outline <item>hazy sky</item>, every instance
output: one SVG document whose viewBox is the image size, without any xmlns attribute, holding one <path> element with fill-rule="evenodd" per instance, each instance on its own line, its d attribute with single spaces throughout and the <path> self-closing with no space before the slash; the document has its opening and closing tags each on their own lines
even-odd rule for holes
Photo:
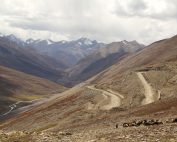
<svg viewBox="0 0 177 142">
<path fill-rule="evenodd" d="M 15 34 L 21 38 L 26 39 L 31 37 L 36 39 L 37 38 L 59 40 L 69 40 L 76 39 L 82 37 L 86 37 L 97 40 L 105 42 L 117 41 L 122 40 L 136 40 L 140 42 L 148 44 L 157 40 L 169 37 L 177 34 L 177 0 L 0 0 L 0 32 L 4 34 Z"/>
</svg>

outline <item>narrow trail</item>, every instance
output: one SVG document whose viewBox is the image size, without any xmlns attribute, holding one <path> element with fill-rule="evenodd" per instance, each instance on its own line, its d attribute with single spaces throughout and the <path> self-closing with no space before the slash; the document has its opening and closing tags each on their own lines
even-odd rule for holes
<svg viewBox="0 0 177 142">
<path fill-rule="evenodd" d="M 142 73 L 144 72 L 137 72 L 137 75 L 138 77 L 141 81 L 144 87 L 145 92 L 144 90 L 145 99 L 142 101 L 142 104 L 147 104 L 151 103 L 155 101 L 155 97 L 153 91 L 153 90 L 150 84 L 147 82 Z"/>
<path fill-rule="evenodd" d="M 116 92 L 111 91 L 113 92 L 109 91 L 111 90 L 105 91 L 107 90 L 98 89 L 93 86 L 87 86 L 87 88 L 93 90 L 102 92 L 103 99 L 97 103 L 94 107 L 94 108 L 98 108 L 104 110 L 110 110 L 111 108 L 118 107 L 121 105 L 121 100 L 123 96 Z M 107 102 L 109 103 L 106 103 Z"/>
</svg>

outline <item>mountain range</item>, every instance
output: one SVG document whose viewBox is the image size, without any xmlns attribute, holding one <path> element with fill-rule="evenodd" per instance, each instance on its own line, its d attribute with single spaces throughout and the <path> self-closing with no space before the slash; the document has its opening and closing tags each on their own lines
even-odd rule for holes
<svg viewBox="0 0 177 142">
<path fill-rule="evenodd" d="M 47 56 L 42 55 L 38 54 L 35 50 L 27 49 L 29 48 L 24 48 L 15 42 L 7 37 L 0 37 L 0 65 L 2 65 L 11 68 L 27 73 L 41 77 L 43 77 L 54 81 L 58 79 L 57 78 L 61 77 L 62 72 L 61 69 L 63 69 L 65 66 L 61 63 Z"/>
<path fill-rule="evenodd" d="M 25 41 L 18 38 L 13 35 L 9 35 L 5 36 L 6 35 L 0 37 L 1 53 L 1 57 L 0 55 L 1 60 L 0 64 L 26 73 L 30 73 L 30 74 L 48 79 L 52 81 L 58 82 L 70 87 L 80 82 L 85 80 L 110 66 L 125 55 L 138 51 L 144 48 L 144 45 L 140 44 L 135 41 L 130 42 L 126 41 L 116 42 L 109 44 L 100 43 L 95 40 L 91 40 L 87 38 L 81 38 L 77 40 L 73 41 L 63 41 L 55 42 L 51 40 L 39 40 L 29 39 Z"/>
<path fill-rule="evenodd" d="M 28 46 L 33 48 L 34 49 L 39 53 L 43 55 L 46 55 L 53 58 L 58 61 L 62 62 L 64 64 L 68 67 L 70 67 L 77 63 L 78 61 L 93 52 L 100 48 L 105 47 L 105 45 L 104 43 L 100 43 L 95 40 L 91 40 L 87 38 L 80 38 L 80 39 L 73 41 L 63 41 L 55 42 L 51 40 L 36 40 L 30 39 L 26 40 L 26 42 Z"/>
<path fill-rule="evenodd" d="M 130 42 L 126 41 L 122 41 L 120 42 L 114 42 L 107 45 L 106 47 L 98 49 L 98 50 L 82 59 L 74 66 L 68 69 L 67 70 L 67 71 L 69 75 L 69 81 L 73 80 L 72 81 L 72 83 L 76 83 L 84 81 L 109 67 L 120 60 L 124 58 L 130 54 L 132 54 L 141 50 L 145 47 L 143 44 L 140 44 L 136 41 L 132 41 Z M 79 81 L 78 79 L 79 77 Z"/>
<path fill-rule="evenodd" d="M 88 78 L 103 70 L 108 66 L 113 64 L 113 59 L 117 60 L 120 57 L 126 53 L 130 52 L 128 51 L 130 47 L 132 45 L 132 53 L 135 52 L 136 50 L 140 50 L 141 47 L 144 47 L 136 42 L 124 42 L 113 43 L 114 47 L 110 45 L 106 46 L 106 44 L 96 42 L 95 40 L 90 40 L 86 38 L 82 38 L 75 41 L 67 42 L 68 41 L 54 42 L 50 40 L 33 40 L 31 39 L 24 41 L 13 35 L 8 35 L 6 36 L 1 34 L 0 36 L 0 66 L 2 69 L 1 70 L 2 77 L 1 77 L 1 91 L 2 92 L 0 96 L 2 100 L 1 104 L 2 106 L 0 112 L 6 111 L 8 109 L 9 104 L 13 104 L 17 100 L 29 100 L 29 98 L 39 98 L 35 95 L 44 93 L 43 94 L 50 92 L 53 92 L 52 90 L 59 90 L 59 92 L 62 92 L 64 89 L 63 88 L 66 88 L 61 85 L 60 84 L 70 87 Z M 110 60 L 107 64 L 100 64 L 98 68 L 90 68 L 91 64 L 94 64 L 94 62 L 98 62 L 100 60 Z M 69 62 L 74 61 L 76 65 L 66 65 L 67 61 L 62 56 L 72 57 L 71 54 L 73 55 L 74 58 L 69 59 Z M 86 77 L 83 74 L 82 71 L 84 71 L 85 68 L 90 68 L 93 72 L 89 72 Z M 42 80 L 42 78 L 50 80 L 50 81 L 44 81 L 43 83 L 39 81 L 38 86 L 36 82 L 37 80 Z M 50 86 L 42 91 L 40 88 L 43 88 L 45 82 Z M 22 84 L 24 77 L 27 83 Z M 30 91 L 28 88 L 31 88 L 30 82 L 31 84 L 34 84 Z M 56 57 L 53 57 L 53 53 L 56 54 Z M 118 54 L 116 55 L 116 58 L 112 54 Z M 63 60 L 65 63 L 59 62 Z M 50 81 L 56 82 L 52 84 Z M 76 60 L 79 60 L 79 62 L 76 63 Z M 34 79 L 31 79 L 31 76 L 33 76 Z M 57 86 L 56 83 L 61 83 Z M 17 95 L 17 92 L 20 93 L 20 95 Z M 74 61 L 74 59 L 76 57 L 78 58 Z M 77 70 L 82 70 L 77 72 Z M 29 92 L 34 92 L 34 94 Z M 103 55 L 103 51 L 105 55 Z M 64 54 L 62 56 L 60 54 Z M 12 75 L 16 75 L 13 77 Z M 136 50 L 133 49 L 136 48 Z M 55 58 L 58 57 L 58 59 Z M 70 69 L 69 66 L 71 66 Z M 43 95 L 43 98 L 45 95 Z"/>
<path fill-rule="evenodd" d="M 43 40 L 39 39 L 35 39 L 37 40 L 31 38 L 26 40 L 25 41 L 19 38 L 12 34 L 10 35 L 6 35 L 0 34 L 0 37 L 3 38 L 8 39 L 9 41 L 14 43 L 21 47 L 33 49 L 39 53 L 39 54 L 48 56 L 55 59 L 55 60 L 65 64 L 66 67 L 69 67 L 75 64 L 81 59 L 98 49 L 106 46 L 106 44 L 104 43 L 98 42 L 95 40 L 91 40 L 87 38 L 81 38 L 76 40 L 70 41 L 61 40 L 63 41 L 53 41 L 50 39 Z"/>
</svg>

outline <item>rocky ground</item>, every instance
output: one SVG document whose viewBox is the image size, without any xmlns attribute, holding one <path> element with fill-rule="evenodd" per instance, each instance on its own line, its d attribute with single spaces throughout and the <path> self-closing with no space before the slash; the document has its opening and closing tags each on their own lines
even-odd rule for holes
<svg viewBox="0 0 177 142">
<path fill-rule="evenodd" d="M 49 130 L 41 132 L 29 132 L 31 133 L 24 131 L 15 131 L 6 133 L 2 131 L 0 133 L 0 141 L 3 142 L 118 142 L 116 141 L 123 142 L 168 142 L 176 142 L 177 140 L 177 123 L 167 123 L 159 125 L 153 125 L 147 126 L 141 125 L 137 127 L 136 126 L 128 127 L 123 127 L 122 124 L 116 125 L 116 123 L 111 122 L 113 123 L 107 122 L 103 123 L 99 122 L 101 123 L 84 126 L 74 127 L 70 129 L 62 130 L 52 129 L 54 130 Z"/>
</svg>

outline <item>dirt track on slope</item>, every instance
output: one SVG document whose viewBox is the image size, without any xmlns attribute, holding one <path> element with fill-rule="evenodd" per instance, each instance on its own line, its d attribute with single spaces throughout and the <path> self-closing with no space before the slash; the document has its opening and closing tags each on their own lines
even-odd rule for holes
<svg viewBox="0 0 177 142">
<path fill-rule="evenodd" d="M 141 81 L 144 87 L 145 92 L 144 90 L 145 99 L 142 101 L 143 106 L 144 104 L 148 104 L 154 102 L 155 101 L 154 97 L 155 99 L 154 95 L 153 90 L 151 86 L 146 80 L 143 75 L 142 72 L 137 72 L 137 75 L 138 77 Z"/>
<path fill-rule="evenodd" d="M 104 110 L 110 110 L 111 108 L 118 107 L 121 105 L 121 101 L 122 97 L 119 97 L 123 95 L 121 95 L 119 93 L 115 92 L 117 93 L 112 93 L 110 90 L 108 91 L 103 90 L 95 88 L 94 86 L 87 86 L 87 88 L 93 90 L 102 92 L 103 99 L 98 102 L 94 107 L 94 108 L 98 108 Z M 118 94 L 119 94 L 119 95 L 116 95 Z M 106 103 L 107 102 L 109 103 Z"/>
</svg>

